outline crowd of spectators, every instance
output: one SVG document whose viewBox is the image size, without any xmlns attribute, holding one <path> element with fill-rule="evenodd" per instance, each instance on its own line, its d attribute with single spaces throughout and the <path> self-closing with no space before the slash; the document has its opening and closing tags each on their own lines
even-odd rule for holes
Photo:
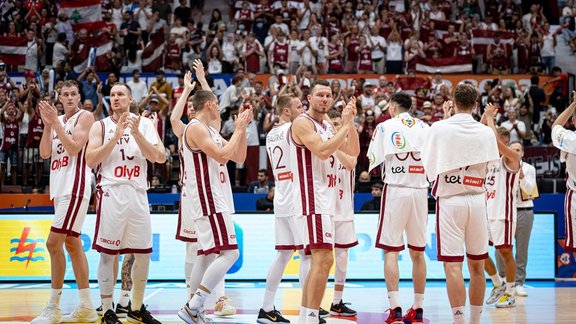
<svg viewBox="0 0 576 324">
<path fill-rule="evenodd" d="M 218 9 L 203 12 L 203 1 L 131 0 L 102 0 L 102 16 L 106 27 L 92 31 L 82 29 L 74 33 L 70 19 L 62 12 L 58 1 L 8 0 L 1 3 L 0 35 L 10 37 L 27 36 L 26 63 L 22 66 L 5 65 L 0 75 L 1 158 L 0 185 L 9 184 L 44 187 L 50 164 L 38 158 L 38 147 L 43 127 L 36 106 L 39 100 L 47 100 L 62 109 L 56 97 L 62 80 L 73 79 L 80 83 L 83 108 L 93 113 L 97 120 L 108 115 L 106 98 L 122 72 L 131 74 L 128 84 L 132 89 L 134 101 L 132 111 L 153 117 L 169 158 L 167 164 L 151 166 L 155 190 L 170 191 L 178 178 L 177 138 L 171 133 L 169 118 L 172 108 L 183 90 L 183 72 L 191 68 L 193 59 L 202 58 L 210 84 L 210 74 L 233 73 L 232 82 L 219 99 L 222 116 L 221 134 L 227 139 L 234 130 L 233 118 L 240 106 L 249 103 L 254 107 L 254 118 L 247 131 L 250 160 L 244 165 L 228 165 L 235 185 L 245 187 L 247 191 L 273 194 L 267 181 L 260 149 L 265 143 L 266 134 L 278 118 L 273 106 L 277 97 L 285 92 L 299 95 L 305 107 L 310 84 L 325 73 L 367 73 L 380 75 L 377 80 L 357 77 L 349 85 L 334 79 L 331 84 L 334 97 L 333 109 L 342 109 L 352 96 L 357 97 L 358 116 L 356 121 L 362 149 L 358 162 L 359 181 L 368 168 L 367 149 L 376 125 L 390 117 L 387 110 L 390 93 L 408 90 L 413 96 L 412 114 L 431 124 L 444 118 L 441 104 L 451 98 L 451 85 L 440 72 L 425 76 L 415 74 L 415 64 L 418 59 L 471 56 L 474 73 L 532 73 L 531 86 L 524 88 L 502 82 L 500 76 L 484 84 L 475 116 L 479 118 L 486 103 L 495 103 L 499 108 L 498 123 L 511 130 L 513 139 L 521 140 L 526 145 L 551 145 L 550 128 L 557 113 L 564 109 L 568 101 L 567 75 L 555 65 L 555 48 L 558 42 L 564 42 L 576 52 L 575 7 L 571 0 L 563 10 L 559 28 L 553 32 L 539 3 L 524 7 L 517 0 L 485 0 L 483 9 L 476 0 L 348 1 L 329 0 L 315 1 L 234 1 L 225 15 Z M 156 81 L 148 85 L 139 76 L 145 67 L 141 56 L 157 33 L 164 34 L 165 44 L 160 69 L 155 69 Z M 110 48 L 94 66 L 85 66 L 78 70 L 78 54 L 83 46 L 103 36 L 112 40 Z M 483 53 L 477 53 L 471 42 L 471 30 L 494 30 L 494 38 Z M 550 74 L 553 92 L 545 94 L 539 76 Z M 9 76 L 9 71 L 24 71 L 25 82 L 16 85 Z M 174 84 L 166 81 L 165 73 L 178 73 L 178 82 Z M 513 35 L 512 41 L 504 45 L 498 33 Z M 256 81 L 256 74 L 270 73 L 267 82 Z M 97 72 L 107 72 L 106 81 L 102 83 Z M 210 17 L 207 27 L 201 22 L 203 14 Z M 379 170 L 367 175 L 377 180 Z M 369 181 L 364 189 L 369 192 L 372 188 Z"/>
</svg>

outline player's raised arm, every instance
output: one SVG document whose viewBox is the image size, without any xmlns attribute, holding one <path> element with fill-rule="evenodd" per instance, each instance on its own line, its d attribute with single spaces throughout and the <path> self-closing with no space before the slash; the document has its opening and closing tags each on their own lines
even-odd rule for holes
<svg viewBox="0 0 576 324">
<path fill-rule="evenodd" d="M 90 130 L 88 144 L 85 157 L 87 165 L 91 168 L 94 168 L 108 157 L 111 153 L 118 140 L 123 136 L 126 125 L 126 121 L 128 116 L 128 112 L 122 114 L 119 120 L 113 137 L 110 141 L 103 143 L 102 127 L 100 123 L 94 123 Z"/>
<path fill-rule="evenodd" d="M 181 117 L 188 101 L 188 97 L 194 88 L 196 84 L 191 82 L 192 74 L 189 70 L 184 77 L 184 90 L 171 113 L 170 118 L 170 122 L 172 126 L 172 130 L 177 137 L 181 140 L 184 130 L 185 126 L 183 122 L 181 121 Z"/>
<path fill-rule="evenodd" d="M 520 165 L 521 157 L 519 153 L 509 148 L 505 142 L 504 144 L 501 140 L 495 125 L 494 120 L 497 113 L 497 108 L 491 104 L 488 104 L 485 109 L 484 113 L 486 122 L 488 126 L 492 129 L 495 134 L 497 141 L 499 153 L 504 156 L 506 164 L 512 171 L 516 171 L 520 169 Z"/>
</svg>

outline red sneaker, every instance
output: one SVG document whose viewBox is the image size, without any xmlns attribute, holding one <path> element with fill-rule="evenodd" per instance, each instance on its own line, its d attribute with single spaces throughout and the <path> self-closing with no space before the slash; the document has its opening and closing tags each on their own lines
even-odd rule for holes
<svg viewBox="0 0 576 324">
<path fill-rule="evenodd" d="M 403 320 L 404 323 L 423 323 L 423 309 L 421 308 L 415 309 L 411 307 L 408 312 L 404 315 Z"/>
<path fill-rule="evenodd" d="M 385 323 L 388 324 L 403 324 L 402 314 L 402 310 L 401 307 L 397 307 L 394 309 L 389 309 L 389 315 L 388 319 L 386 319 Z"/>
</svg>

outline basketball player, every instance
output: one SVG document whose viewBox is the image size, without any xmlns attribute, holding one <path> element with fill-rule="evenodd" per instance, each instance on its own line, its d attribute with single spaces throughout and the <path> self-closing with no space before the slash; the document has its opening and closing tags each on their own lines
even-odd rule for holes
<svg viewBox="0 0 576 324">
<path fill-rule="evenodd" d="M 194 292 L 190 286 L 190 277 L 197 255 L 198 247 L 196 229 L 194 222 L 191 216 L 193 205 L 187 192 L 182 189 L 178 221 L 176 239 L 186 243 L 185 272 L 186 283 L 188 291 L 188 298 L 191 298 Z M 195 112 L 189 95 L 194 90 L 196 83 L 191 83 L 192 77 L 191 72 L 187 72 L 184 77 L 184 88 L 170 116 L 170 121 L 172 126 L 172 130 L 178 139 L 178 149 L 180 161 L 180 170 L 179 185 L 183 188 L 184 169 L 185 165 L 182 154 L 182 136 L 184 132 L 185 125 L 180 119 L 186 105 L 188 120 L 192 120 L 195 116 Z M 215 314 L 219 316 L 235 315 L 236 309 L 230 305 L 229 300 L 224 294 L 224 280 L 215 288 L 216 296 L 220 296 L 215 306 Z M 211 91 L 204 74 L 204 69 L 201 60 L 197 59 L 193 63 L 197 78 L 204 90 Z M 218 119 L 211 125 L 218 130 L 220 126 L 220 120 Z"/>
<path fill-rule="evenodd" d="M 294 201 L 296 213 L 305 217 L 307 226 L 307 234 L 305 240 L 306 247 L 311 250 L 312 258 L 312 265 L 304 286 L 300 314 L 299 323 L 319 323 L 318 313 L 330 270 L 333 263 L 332 249 L 334 244 L 334 227 L 333 223 L 336 180 L 335 159 L 334 155 L 339 149 L 348 154 L 353 155 L 359 154 L 359 148 L 349 142 L 347 138 L 357 136 L 357 132 L 353 122 L 355 111 L 355 99 L 351 100 L 345 108 L 342 115 L 342 129 L 334 135 L 334 127 L 327 119 L 326 114 L 330 109 L 333 100 L 332 93 L 329 83 L 325 80 L 317 80 L 311 85 L 308 99 L 310 106 L 308 112 L 297 117 L 293 122 L 290 129 L 292 143 L 290 152 L 292 168 L 298 171 L 294 173 Z"/>
<path fill-rule="evenodd" d="M 485 287 L 484 261 L 487 257 L 488 240 L 486 206 L 486 194 L 484 183 L 488 163 L 499 159 L 495 135 L 490 128 L 475 121 L 471 114 L 477 105 L 478 92 L 472 85 L 460 84 L 455 88 L 454 101 L 455 116 L 432 124 L 423 144 L 421 152 L 422 162 L 428 179 L 434 179 L 432 194 L 437 199 L 436 226 L 438 260 L 444 262 L 446 277 L 447 291 L 455 324 L 466 323 L 465 309 L 466 299 L 466 290 L 462 274 L 462 263 L 464 259 L 463 245 L 465 244 L 470 274 L 469 295 L 471 307 L 470 323 L 480 323 Z M 450 100 L 448 106 L 454 105 Z"/>
<path fill-rule="evenodd" d="M 399 277 L 398 260 L 399 252 L 405 249 L 403 235 L 405 231 L 413 265 L 412 276 L 414 284 L 414 303 L 404 317 L 405 323 L 421 323 L 423 319 L 423 306 L 426 278 L 426 265 L 424 255 L 426 243 L 426 237 L 428 210 L 428 183 L 421 160 L 419 151 L 414 148 L 422 141 L 429 126 L 420 120 L 412 117 L 409 112 L 411 107 L 411 98 L 407 93 L 399 92 L 391 96 L 389 107 L 390 114 L 395 117 L 378 125 L 369 147 L 368 154 L 370 161 L 370 170 L 382 162 L 382 178 L 385 185 L 382 197 L 376 247 L 384 250 L 385 256 L 384 274 L 386 279 L 390 308 L 390 312 L 386 323 L 403 322 L 402 310 L 399 299 Z"/>
<path fill-rule="evenodd" d="M 259 312 L 257 320 L 258 323 L 289 323 L 274 306 L 275 296 L 284 271 L 292 256 L 294 250 L 298 250 L 300 258 L 300 283 L 303 288 L 309 269 L 310 256 L 305 255 L 304 250 L 303 228 L 305 228 L 304 217 L 295 213 L 293 201 L 293 177 L 294 171 L 290 162 L 290 145 L 288 132 L 292 121 L 302 113 L 302 104 L 299 98 L 293 95 L 283 95 L 277 99 L 277 112 L 279 120 L 268 133 L 266 145 L 275 180 L 274 210 L 275 220 L 276 257 L 270 267 L 266 281 L 266 287 L 263 305 Z"/>
<path fill-rule="evenodd" d="M 567 189 L 565 201 L 566 233 L 565 247 L 566 251 L 572 251 L 576 258 L 576 197 L 573 195 L 576 190 L 576 132 L 567 130 L 564 126 L 572 116 L 574 122 L 576 119 L 576 91 L 573 91 L 573 101 L 557 118 L 553 125 L 552 134 L 552 138 L 554 146 L 561 150 L 561 160 L 566 161 L 567 185 Z"/>
<path fill-rule="evenodd" d="M 485 261 L 485 270 L 491 278 L 494 286 L 486 303 L 491 304 L 496 303 L 497 308 L 515 307 L 515 294 L 516 266 L 512 248 L 512 240 L 515 235 L 517 215 L 516 206 L 516 197 L 519 185 L 518 172 L 520 168 L 520 155 L 514 150 L 507 146 L 509 141 L 510 135 L 509 131 L 502 127 L 496 129 L 494 122 L 498 109 L 489 103 L 484 110 L 484 121 L 497 134 L 498 146 L 501 157 L 499 161 L 490 165 L 485 182 L 487 193 L 488 232 L 490 245 L 494 245 L 497 251 L 504 258 L 506 271 L 506 286 L 502 281 L 493 262 L 489 256 Z"/>
<path fill-rule="evenodd" d="M 116 324 L 120 322 L 112 307 L 113 294 L 115 284 L 114 269 L 115 259 L 117 254 L 134 253 L 135 258 L 132 270 L 132 291 L 131 306 L 127 316 L 129 321 L 156 324 L 160 322 L 153 318 L 143 303 L 144 294 L 149 268 L 152 238 L 150 215 L 146 190 L 149 186 L 147 178 L 147 161 L 154 163 L 164 163 L 166 159 L 164 148 L 150 119 L 129 113 L 130 105 L 132 101 L 131 90 L 126 84 L 118 83 L 111 88 L 110 98 L 112 115 L 92 125 L 86 156 L 87 165 L 98 168 L 97 179 L 98 197 L 97 220 L 93 244 L 93 248 L 101 253 L 98 274 L 103 313 L 102 322 L 108 324 Z"/>
<path fill-rule="evenodd" d="M 99 319 L 93 307 L 89 292 L 88 265 L 79 236 L 88 208 L 91 191 L 90 185 L 91 169 L 86 165 L 85 156 L 85 149 L 88 138 L 88 131 L 94 122 L 94 117 L 79 108 L 80 94 L 78 85 L 73 81 L 64 81 L 59 94 L 59 99 L 64 108 L 64 115 L 59 116 L 56 108 L 43 100 L 39 104 L 39 110 L 43 121 L 45 125 L 39 148 L 40 156 L 44 159 L 51 158 L 50 189 L 51 197 L 54 201 L 55 215 L 46 244 L 51 260 L 51 290 L 49 302 L 40 315 L 34 319 L 31 323 L 88 322 L 93 322 Z M 70 315 L 62 317 L 59 304 L 66 268 L 66 257 L 64 253 L 64 244 L 70 257 L 79 291 L 80 304 Z"/>
<path fill-rule="evenodd" d="M 358 245 L 354 224 L 354 211 L 353 196 L 355 180 L 355 169 L 357 161 L 357 156 L 352 156 L 340 151 L 336 151 L 336 174 L 337 178 L 334 223 L 335 272 L 334 275 L 334 291 L 333 300 L 330 309 L 330 315 L 341 316 L 356 316 L 357 312 L 346 305 L 342 300 L 344 287 L 346 279 L 348 262 L 348 249 Z M 337 133 L 342 127 L 341 114 L 335 110 L 330 110 L 328 115 Z M 359 139 L 356 137 L 347 139 L 350 141 Z"/>
<path fill-rule="evenodd" d="M 229 142 L 225 141 L 214 127 L 210 126 L 219 118 L 218 100 L 211 91 L 198 90 L 193 97 L 192 102 L 197 116 L 185 127 L 182 146 L 185 168 L 183 192 L 191 197 L 192 214 L 198 235 L 198 256 L 193 268 L 190 283 L 191 289 L 196 292 L 178 313 L 179 318 L 190 324 L 211 322 L 206 316 L 204 308 L 205 301 L 237 259 L 239 255 L 232 215 L 234 211 L 234 207 L 230 182 L 226 165 L 229 159 L 241 164 L 245 160 L 247 148 L 246 137 L 246 126 L 252 119 L 253 113 L 250 106 L 239 114 L 235 122 L 235 130 Z"/>
</svg>

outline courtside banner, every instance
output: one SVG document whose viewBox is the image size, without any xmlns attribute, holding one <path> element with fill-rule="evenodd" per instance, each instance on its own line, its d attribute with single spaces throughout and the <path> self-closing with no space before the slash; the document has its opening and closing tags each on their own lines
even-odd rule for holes
<svg viewBox="0 0 576 324">
<path fill-rule="evenodd" d="M 50 280 L 50 257 L 45 245 L 53 215 L 3 214 L 0 218 L 0 281 L 13 280 L 21 281 L 36 280 Z M 265 280 L 269 266 L 275 257 L 274 242 L 274 216 L 270 214 L 237 214 L 233 216 L 240 253 L 240 257 L 228 273 L 226 279 Z M 152 214 L 153 244 L 149 280 L 184 280 L 185 243 L 176 240 L 177 214 Z M 355 224 L 359 245 L 350 249 L 348 279 L 383 279 L 383 251 L 374 247 L 378 218 L 378 214 L 357 214 Z M 554 213 L 536 213 L 530 243 L 527 273 L 529 279 L 554 279 L 556 265 L 555 250 Z M 427 275 L 429 279 L 445 279 L 443 264 L 436 260 L 435 216 L 431 214 L 428 219 L 428 232 L 425 256 L 427 263 Z M 93 239 L 96 218 L 94 214 L 89 214 L 83 227 L 81 238 L 86 252 L 90 270 L 90 280 L 96 280 L 99 254 L 91 248 Z M 411 265 L 408 249 L 400 252 L 399 263 L 400 275 L 402 279 L 411 279 Z M 284 279 L 298 279 L 299 258 L 296 252 L 286 268 Z M 65 280 L 74 280 L 72 267 L 68 256 Z M 465 277 L 469 273 L 464 271 Z"/>
</svg>

